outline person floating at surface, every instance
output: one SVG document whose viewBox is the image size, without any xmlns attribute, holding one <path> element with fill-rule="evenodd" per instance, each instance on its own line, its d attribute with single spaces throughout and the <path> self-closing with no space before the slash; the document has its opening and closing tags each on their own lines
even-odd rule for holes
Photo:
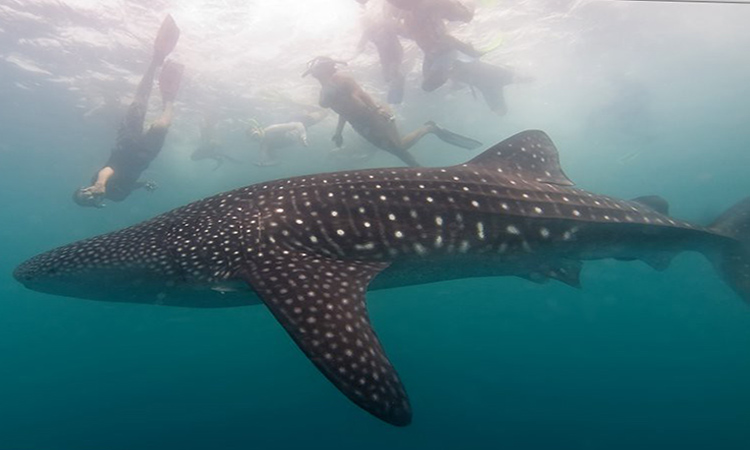
<svg viewBox="0 0 750 450">
<path fill-rule="evenodd" d="M 132 191 L 142 188 L 152 192 L 156 187 L 155 183 L 138 180 L 141 174 L 161 150 L 171 123 L 173 112 L 173 104 L 180 86 L 184 65 L 170 61 L 163 63 L 176 45 L 181 32 L 169 14 L 162 23 L 154 43 L 154 51 L 152 59 L 138 86 L 135 97 L 127 112 L 118 132 L 116 143 L 106 164 L 93 178 L 91 186 L 79 188 L 74 192 L 73 199 L 79 206 L 94 207 L 102 207 L 105 198 L 114 201 L 121 201 L 128 197 Z M 144 121 L 156 71 L 162 65 L 159 81 L 159 86 L 163 103 L 162 115 L 144 132 Z"/>
<path fill-rule="evenodd" d="M 518 77 L 512 69 L 487 63 L 479 60 L 483 53 L 472 46 L 457 39 L 448 33 L 443 17 L 461 17 L 458 13 L 452 16 L 441 9 L 427 8 L 434 3 L 416 0 L 410 9 L 404 11 L 402 15 L 404 33 L 415 41 L 424 54 L 422 70 L 423 76 L 422 89 L 430 93 L 442 86 L 449 80 L 466 84 L 480 91 L 485 102 L 492 111 L 499 115 L 505 115 L 507 111 L 504 95 L 504 87 L 510 84 L 527 81 L 529 77 Z M 460 2 L 448 1 L 459 11 Z M 391 3 L 403 3 L 409 5 L 413 2 L 391 1 Z M 468 15 L 462 16 L 470 20 Z"/>
<path fill-rule="evenodd" d="M 354 79 L 338 72 L 336 66 L 344 63 L 325 56 L 319 56 L 310 61 L 303 77 L 310 74 L 321 83 L 320 106 L 330 108 L 339 115 L 337 127 L 332 140 L 340 148 L 343 144 L 343 129 L 347 122 L 364 138 L 375 146 L 396 156 L 410 166 L 418 166 L 417 160 L 407 151 L 425 135 L 432 134 L 447 143 L 467 149 L 473 149 L 483 145 L 479 141 L 457 134 L 440 127 L 431 121 L 403 137 L 399 134 L 393 115 L 387 107 L 378 104 L 364 91 Z"/>
<path fill-rule="evenodd" d="M 424 55 L 422 70 L 423 79 L 422 84 L 422 89 L 428 92 L 432 92 L 447 82 L 450 77 L 450 72 L 458 52 L 475 59 L 482 56 L 482 52 L 474 48 L 470 43 L 466 43 L 451 35 L 448 31 L 443 19 L 439 16 L 435 16 L 428 11 L 419 8 L 414 10 L 403 10 L 400 15 L 402 33 L 407 37 L 413 40 L 422 51 Z"/>
<path fill-rule="evenodd" d="M 403 100 L 405 77 L 402 71 L 403 53 L 403 48 L 399 39 L 398 33 L 400 25 L 394 16 L 388 3 L 384 3 L 381 14 L 367 16 L 363 20 L 363 33 L 357 48 L 357 54 L 362 53 L 368 42 L 372 42 L 377 50 L 384 78 L 389 87 L 387 99 L 390 104 L 400 104 Z"/>
<path fill-rule="evenodd" d="M 215 131 L 216 119 L 207 115 L 203 120 L 200 130 L 200 143 L 191 154 L 191 161 L 197 161 L 211 159 L 217 163 L 213 170 L 217 170 L 223 163 L 226 160 L 236 163 L 240 163 L 240 161 L 229 155 L 223 152 L 221 141 L 215 137 Z"/>
<path fill-rule="evenodd" d="M 247 134 L 250 139 L 259 143 L 260 160 L 253 164 L 261 167 L 273 166 L 279 164 L 278 155 L 278 150 L 284 148 L 300 143 L 308 148 L 309 144 L 307 137 L 307 129 L 324 119 L 328 112 L 324 110 L 318 110 L 297 115 L 289 122 L 271 125 L 264 128 L 255 120 L 251 120 L 250 126 L 247 130 Z"/>
<path fill-rule="evenodd" d="M 528 82 L 532 80 L 532 77 L 526 76 L 520 76 L 512 69 L 487 63 L 476 59 L 468 61 L 464 61 L 457 59 L 453 62 L 449 75 L 451 79 L 458 82 L 468 84 L 472 89 L 472 93 L 474 88 L 480 91 L 485 102 L 492 111 L 501 116 L 507 114 L 507 106 L 505 101 L 504 90 L 505 86 L 510 84 Z"/>
</svg>

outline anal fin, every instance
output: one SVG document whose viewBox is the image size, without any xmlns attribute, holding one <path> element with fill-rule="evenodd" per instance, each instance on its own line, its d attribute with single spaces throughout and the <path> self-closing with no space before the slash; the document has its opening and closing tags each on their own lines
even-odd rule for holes
<svg viewBox="0 0 750 450">
<path fill-rule="evenodd" d="M 575 260 L 559 260 L 545 264 L 533 272 L 519 276 L 538 284 L 544 284 L 550 279 L 556 280 L 575 288 L 580 288 L 580 274 L 582 267 L 581 261 Z"/>
<path fill-rule="evenodd" d="M 354 403 L 382 420 L 397 426 L 407 426 L 411 420 L 411 410 L 407 395 L 395 370 L 386 355 L 370 324 L 365 301 L 365 293 L 370 280 L 389 264 L 382 263 L 337 260 L 300 254 L 288 254 L 264 259 L 255 267 L 248 269 L 245 278 L 300 348 L 325 376 Z"/>
<path fill-rule="evenodd" d="M 581 288 L 580 277 L 580 273 L 582 269 L 582 262 L 577 260 L 565 260 L 558 263 L 547 271 L 547 276 L 575 288 Z"/>
</svg>

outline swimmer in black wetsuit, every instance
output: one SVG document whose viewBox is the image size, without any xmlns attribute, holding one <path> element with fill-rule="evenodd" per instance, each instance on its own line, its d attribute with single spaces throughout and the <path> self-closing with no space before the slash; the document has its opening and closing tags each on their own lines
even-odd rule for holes
<svg viewBox="0 0 750 450">
<path fill-rule="evenodd" d="M 456 1 L 434 3 L 421 1 L 411 2 L 397 2 L 392 3 L 399 7 L 409 6 L 409 9 L 404 9 L 400 14 L 403 34 L 414 41 L 424 53 L 422 69 L 423 80 L 422 89 L 428 92 L 434 91 L 448 81 L 452 66 L 459 52 L 472 58 L 478 58 L 483 54 L 469 43 L 463 42 L 449 33 L 444 21 L 446 16 L 469 22 L 474 15 L 467 10 L 465 15 L 456 14 L 452 15 L 440 9 L 434 9 L 435 6 L 443 4 L 460 9 L 464 6 Z"/>
<path fill-rule="evenodd" d="M 478 60 L 484 53 L 471 45 L 456 38 L 449 33 L 444 20 L 468 22 L 473 19 L 474 11 L 455 0 L 388 0 L 392 4 L 404 10 L 401 16 L 404 34 L 413 40 L 424 53 L 422 72 L 423 76 L 422 87 L 424 91 L 431 92 L 442 86 L 449 80 L 468 85 L 480 92 L 486 104 L 492 111 L 501 116 L 508 113 L 504 95 L 504 87 L 510 84 L 530 81 L 529 77 L 518 76 L 512 69 Z"/>
<path fill-rule="evenodd" d="M 128 197 L 132 191 L 141 188 L 152 191 L 157 187 L 154 183 L 139 180 L 141 174 L 158 154 L 163 146 L 172 119 L 173 105 L 180 83 L 184 66 L 170 61 L 164 64 L 166 58 L 176 45 L 180 32 L 171 16 L 168 15 L 163 21 L 154 44 L 154 54 L 152 60 L 137 89 L 134 101 L 130 106 L 118 132 L 116 143 L 106 164 L 93 178 L 91 186 L 77 189 L 72 198 L 79 206 L 94 207 L 102 207 L 104 198 L 114 201 L 121 201 Z M 144 133 L 143 126 L 156 69 L 163 64 L 159 79 L 159 86 L 163 102 L 163 113 Z"/>
</svg>

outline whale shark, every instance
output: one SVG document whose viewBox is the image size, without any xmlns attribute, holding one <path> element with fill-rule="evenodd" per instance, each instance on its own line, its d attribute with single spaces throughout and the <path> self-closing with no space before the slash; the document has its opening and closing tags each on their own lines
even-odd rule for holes
<svg viewBox="0 0 750 450">
<path fill-rule="evenodd" d="M 265 304 L 305 355 L 346 396 L 364 410 L 390 424 L 403 427 L 412 421 L 411 405 L 403 385 L 371 325 L 365 298 L 368 289 L 385 289 L 468 277 L 517 276 L 538 282 L 556 280 L 578 288 L 583 261 L 599 259 L 640 260 L 662 271 L 679 252 L 696 251 L 705 255 L 725 282 L 746 302 L 750 300 L 750 197 L 740 201 L 706 227 L 669 217 L 667 201 L 654 195 L 625 201 L 576 188 L 561 168 L 557 149 L 545 132 L 529 129 L 503 141 L 463 164 L 448 167 L 367 169 L 301 176 L 252 185 L 203 199 L 128 228 L 65 245 L 29 259 L 17 267 L 13 276 L 29 289 L 56 295 L 96 300 L 210 308 Z"/>
</svg>

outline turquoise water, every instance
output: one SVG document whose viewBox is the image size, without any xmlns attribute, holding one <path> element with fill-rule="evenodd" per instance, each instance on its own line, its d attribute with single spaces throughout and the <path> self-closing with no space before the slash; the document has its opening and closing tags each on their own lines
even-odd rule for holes
<svg viewBox="0 0 750 450">
<path fill-rule="evenodd" d="M 413 425 L 400 429 L 384 424 L 351 404 L 308 362 L 264 307 L 200 310 L 92 302 L 34 293 L 12 280 L 11 270 L 26 258 L 59 245 L 126 226 L 216 192 L 269 179 L 336 169 L 395 165 L 399 162 L 382 152 L 366 162 L 327 160 L 335 117 L 310 130 L 311 147 L 288 150 L 279 166 L 263 169 L 249 163 L 258 155 L 243 133 L 250 116 L 271 123 L 288 111 L 279 105 L 279 92 L 301 102 L 314 103 L 318 85 L 299 76 L 305 61 L 324 49 L 314 44 L 332 33 L 341 38 L 325 50 L 340 56 L 357 44 L 356 21 L 332 29 L 296 18 L 285 33 L 269 34 L 268 20 L 282 20 L 264 3 L 158 2 L 147 7 L 134 2 L 102 2 L 95 7 L 81 0 L 58 9 L 45 2 L 6 2 L 0 16 L 0 193 L 2 204 L 0 275 L 0 450 L 320 448 L 699 449 L 750 449 L 750 309 L 719 280 L 710 264 L 697 254 L 681 254 L 664 273 L 637 262 L 586 262 L 580 291 L 554 282 L 542 285 L 515 278 L 466 280 L 374 292 L 367 297 L 374 326 L 408 390 L 414 413 Z M 562 2 L 522 2 L 512 7 L 479 6 L 475 26 L 455 29 L 462 36 L 484 36 L 493 26 L 505 30 L 505 44 L 489 60 L 512 63 L 535 81 L 508 88 L 509 115 L 494 117 L 466 91 L 419 92 L 419 63 L 414 63 L 407 82 L 407 102 L 395 110 L 403 131 L 432 118 L 489 145 L 525 128 L 544 128 L 558 144 L 565 172 L 583 189 L 628 198 L 655 193 L 667 198 L 676 217 L 704 224 L 750 192 L 750 101 L 747 22 L 750 6 L 618 5 Z M 189 67 L 173 126 L 162 154 L 145 175 L 161 185 L 153 195 L 138 191 L 125 202 L 99 210 L 83 210 L 69 200 L 72 190 L 88 181 L 112 145 L 121 108 L 100 108 L 103 92 L 116 91 L 125 102 L 144 66 L 153 32 L 166 11 L 171 11 L 184 33 L 175 56 Z M 244 162 L 218 168 L 188 159 L 198 140 L 198 125 L 210 108 L 220 119 L 217 129 L 227 149 Z M 428 139 L 414 148 L 414 154 L 428 165 L 456 164 L 474 155 Z M 384 89 L 371 51 L 347 69 L 382 99 Z M 266 30 L 265 40 L 245 40 L 229 49 L 226 43 L 244 28 Z M 355 19 L 360 6 L 343 0 L 320 3 Z M 352 148 L 364 145 L 349 129 L 344 138 Z M 287 57 L 274 56 L 276 38 Z M 288 51 L 289 45 L 302 42 L 309 47 Z"/>
</svg>

